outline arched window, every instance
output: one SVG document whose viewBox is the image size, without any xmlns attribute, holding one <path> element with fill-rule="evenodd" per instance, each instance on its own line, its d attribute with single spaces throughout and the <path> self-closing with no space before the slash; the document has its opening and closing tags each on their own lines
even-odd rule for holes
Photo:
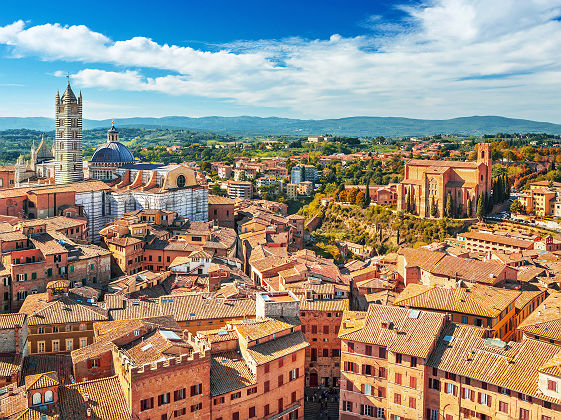
<svg viewBox="0 0 561 420">
<path fill-rule="evenodd" d="M 44 395 L 45 403 L 49 403 L 53 402 L 53 391 L 49 390 L 47 390 Z"/>
<path fill-rule="evenodd" d="M 41 393 L 37 392 L 33 394 L 32 399 L 32 404 L 35 405 L 40 405 L 42 402 L 42 397 Z"/>
<path fill-rule="evenodd" d="M 185 187 L 186 183 L 186 179 L 184 175 L 179 175 L 177 178 L 177 186 L 178 188 L 182 188 Z"/>
</svg>

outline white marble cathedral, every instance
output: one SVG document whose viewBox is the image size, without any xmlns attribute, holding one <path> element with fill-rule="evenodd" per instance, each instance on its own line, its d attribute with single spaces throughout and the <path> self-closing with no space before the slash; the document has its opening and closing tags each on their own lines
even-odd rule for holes
<svg viewBox="0 0 561 420">
<path fill-rule="evenodd" d="M 30 160 L 26 162 L 20 157 L 16 165 L 15 181 L 16 187 L 52 184 L 63 184 L 73 191 L 73 183 L 79 182 L 81 188 L 75 188 L 76 205 L 81 205 L 87 217 L 91 231 L 89 236 L 94 242 L 99 240 L 99 230 L 116 218 L 122 217 L 125 212 L 145 208 L 175 211 L 181 217 L 194 221 L 208 221 L 208 186 L 198 184 L 194 170 L 183 164 L 164 164 L 136 162 L 132 153 L 125 145 L 119 142 L 119 133 L 114 124 L 108 131 L 106 143 L 97 149 L 91 160 L 84 165 L 82 153 L 82 93 L 76 98 L 69 83 L 61 98 L 57 90 L 56 101 L 56 128 L 54 146 L 51 152 L 43 139 L 36 150 L 33 144 Z M 106 187 L 92 189 L 84 188 L 87 181 L 80 182 L 84 179 L 103 181 Z"/>
</svg>

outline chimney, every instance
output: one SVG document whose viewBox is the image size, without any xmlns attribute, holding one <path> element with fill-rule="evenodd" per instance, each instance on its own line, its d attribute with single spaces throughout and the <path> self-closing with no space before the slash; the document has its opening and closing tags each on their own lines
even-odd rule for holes
<svg viewBox="0 0 561 420">
<path fill-rule="evenodd" d="M 22 327 L 20 326 L 22 325 L 15 325 L 14 329 L 15 337 L 15 352 L 19 354 L 20 352 L 21 354 L 20 332 Z"/>
<path fill-rule="evenodd" d="M 92 417 L 92 409 L 89 407 L 87 407 L 86 412 L 86 417 L 87 419 L 91 419 Z"/>
</svg>

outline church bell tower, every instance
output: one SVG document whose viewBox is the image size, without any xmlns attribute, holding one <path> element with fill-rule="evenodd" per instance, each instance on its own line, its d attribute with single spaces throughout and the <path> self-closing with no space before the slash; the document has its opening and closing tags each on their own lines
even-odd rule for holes
<svg viewBox="0 0 561 420">
<path fill-rule="evenodd" d="M 61 98 L 58 90 L 56 97 L 56 129 L 54 145 L 55 159 L 55 184 L 62 184 L 79 181 L 83 180 L 82 143 L 82 98 L 81 91 L 77 99 L 68 83 L 66 90 Z"/>
</svg>

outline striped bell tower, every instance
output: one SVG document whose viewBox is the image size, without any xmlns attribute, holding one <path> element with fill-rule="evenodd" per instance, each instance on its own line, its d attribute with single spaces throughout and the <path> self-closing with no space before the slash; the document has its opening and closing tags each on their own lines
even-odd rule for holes
<svg viewBox="0 0 561 420">
<path fill-rule="evenodd" d="M 82 98 L 81 91 L 77 99 L 68 83 L 66 90 L 61 98 L 58 90 L 56 97 L 56 132 L 54 144 L 55 158 L 55 184 L 62 184 L 79 181 L 83 180 L 82 141 Z"/>
</svg>

